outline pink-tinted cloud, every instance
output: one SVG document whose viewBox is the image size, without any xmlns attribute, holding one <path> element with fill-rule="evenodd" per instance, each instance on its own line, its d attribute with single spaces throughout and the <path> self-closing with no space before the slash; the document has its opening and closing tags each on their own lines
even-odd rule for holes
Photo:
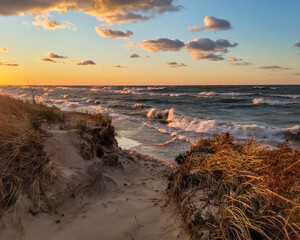
<svg viewBox="0 0 300 240">
<path fill-rule="evenodd" d="M 84 60 L 86 61 L 77 62 L 74 64 L 79 65 L 85 66 L 88 65 L 96 65 L 96 63 L 94 61 L 90 60 Z"/>
<path fill-rule="evenodd" d="M 8 52 L 8 49 L 6 48 L 0 48 L 0 52 Z"/>
<path fill-rule="evenodd" d="M 202 31 L 207 30 L 216 31 L 223 30 L 227 30 L 232 28 L 230 22 L 226 20 L 222 19 L 220 19 L 210 16 L 206 16 L 203 21 L 205 25 L 206 26 L 199 26 L 201 27 L 195 26 L 191 27 L 190 25 L 189 29 L 192 31 Z"/>
<path fill-rule="evenodd" d="M 193 40 L 188 42 L 185 47 L 187 51 L 191 52 L 194 60 L 200 60 L 219 61 L 224 60 L 223 54 L 228 52 L 228 48 L 233 48 L 237 46 L 239 44 L 235 43 L 231 43 L 226 39 L 221 39 L 214 41 L 208 38 L 197 38 Z"/>
<path fill-rule="evenodd" d="M 139 43 L 140 46 L 146 51 L 155 53 L 161 51 L 178 51 L 184 47 L 185 45 L 183 42 L 177 39 L 159 38 L 155 39 L 157 40 L 145 40 Z"/>
<path fill-rule="evenodd" d="M 293 68 L 289 68 L 276 65 L 272 65 L 268 66 L 260 66 L 259 69 L 268 70 L 280 71 L 285 70 L 290 70 Z"/>
<path fill-rule="evenodd" d="M 35 21 L 32 22 L 32 25 L 36 26 L 40 26 L 44 29 L 49 30 L 64 29 L 68 28 L 67 29 L 77 30 L 76 29 L 75 25 L 69 22 L 63 21 L 65 22 L 59 23 L 59 22 L 48 19 L 48 16 L 45 17 L 42 15 L 40 16 L 35 17 Z M 26 24 L 28 24 L 27 22 Z"/>
<path fill-rule="evenodd" d="M 174 62 L 166 62 L 165 65 L 168 65 L 166 66 L 174 68 L 181 67 L 186 67 L 186 65 L 182 63 L 178 63 L 173 61 Z"/>
<path fill-rule="evenodd" d="M 122 38 L 126 39 L 130 38 L 133 34 L 134 33 L 130 31 L 124 32 L 115 30 L 106 28 L 101 28 L 97 26 L 96 25 L 95 29 L 97 33 L 101 36 L 105 38 L 109 37 L 114 38 Z"/>
<path fill-rule="evenodd" d="M 121 0 L 12 0 L 1 0 L 0 15 L 8 16 L 12 15 L 31 14 L 35 16 L 39 14 L 51 11 L 55 11 L 66 12 L 67 10 L 78 11 L 82 11 L 87 14 L 95 16 L 100 20 L 104 20 L 106 23 L 119 22 L 129 22 L 144 21 L 152 18 L 161 13 L 168 12 L 178 11 L 182 8 L 175 4 L 175 0 L 127 0 L 129 1 Z"/>
<path fill-rule="evenodd" d="M 19 66 L 19 64 L 14 63 L 0 62 L 0 66 L 4 66 L 15 67 Z"/>
<path fill-rule="evenodd" d="M 55 54 L 56 53 L 49 52 L 46 56 L 49 58 L 56 58 L 60 59 L 65 58 L 69 58 L 67 56 L 63 56 Z"/>
<path fill-rule="evenodd" d="M 242 60 L 244 59 L 240 59 L 233 57 L 227 57 L 227 59 L 230 63 L 230 65 L 235 66 L 245 66 L 252 65 L 251 63 L 244 61 Z"/>
</svg>

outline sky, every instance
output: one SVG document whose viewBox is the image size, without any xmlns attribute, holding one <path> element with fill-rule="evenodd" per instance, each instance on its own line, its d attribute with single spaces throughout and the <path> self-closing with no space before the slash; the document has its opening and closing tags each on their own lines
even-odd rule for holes
<svg viewBox="0 0 300 240">
<path fill-rule="evenodd" d="M 29 84 L 46 85 L 229 85 L 300 84 L 300 0 L 294 0 L 187 0 L 41 0 L 0 0 L 0 85 L 25 85 Z"/>
</svg>

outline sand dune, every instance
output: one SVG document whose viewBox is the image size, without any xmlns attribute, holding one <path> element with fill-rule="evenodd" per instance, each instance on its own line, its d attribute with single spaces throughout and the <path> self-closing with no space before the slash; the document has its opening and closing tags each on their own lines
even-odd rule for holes
<svg viewBox="0 0 300 240">
<path fill-rule="evenodd" d="M 77 130 L 70 131 L 50 130 L 44 140 L 47 152 L 54 158 L 64 180 L 59 187 L 63 188 L 61 203 L 54 214 L 45 213 L 36 215 L 26 212 L 26 200 L 24 200 L 19 208 L 8 214 L 3 221 L 4 230 L 0 232 L 0 239 L 7 240 L 15 239 L 34 240 L 65 240 L 69 239 L 76 240 L 86 239 L 93 240 L 115 240 L 128 239 L 132 240 L 175 239 L 189 239 L 189 236 L 181 228 L 181 218 L 176 212 L 175 206 L 171 204 L 166 205 L 165 194 L 168 176 L 175 168 L 170 164 L 133 152 L 123 151 L 114 144 L 113 148 L 103 148 L 104 154 L 102 159 L 96 157 L 90 160 L 85 160 L 80 153 L 79 147 L 83 140 Z"/>
</svg>

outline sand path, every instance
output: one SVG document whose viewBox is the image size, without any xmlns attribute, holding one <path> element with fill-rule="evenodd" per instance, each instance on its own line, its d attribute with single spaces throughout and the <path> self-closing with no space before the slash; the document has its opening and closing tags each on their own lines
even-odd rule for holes
<svg viewBox="0 0 300 240">
<path fill-rule="evenodd" d="M 104 183 L 100 190 L 90 196 L 78 195 L 73 199 L 69 199 L 67 204 L 61 209 L 59 214 L 54 215 L 42 214 L 35 216 L 28 214 L 21 217 L 23 232 L 18 238 L 32 240 L 48 240 L 52 239 L 59 240 L 82 240 L 86 239 L 93 240 L 157 240 L 161 239 L 170 240 L 177 239 L 181 240 L 189 239 L 188 235 L 182 230 L 180 218 L 173 204 L 166 204 L 165 192 L 167 184 L 167 177 L 173 169 L 173 165 L 131 152 L 127 152 L 117 148 L 114 153 L 118 155 L 120 166 L 110 167 L 106 165 L 103 169 L 103 177 Z M 76 132 L 58 131 L 52 131 L 50 136 L 46 140 L 47 151 L 54 157 L 65 176 L 71 177 L 75 175 L 84 176 L 85 170 L 89 163 L 81 157 L 75 142 Z M 8 228 L 0 235 L 0 239 L 17 239 L 14 228 Z"/>
</svg>

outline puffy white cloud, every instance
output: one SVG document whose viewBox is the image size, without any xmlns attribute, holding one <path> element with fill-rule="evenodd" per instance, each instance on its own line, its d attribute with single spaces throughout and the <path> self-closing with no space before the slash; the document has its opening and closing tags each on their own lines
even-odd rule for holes
<svg viewBox="0 0 300 240">
<path fill-rule="evenodd" d="M 145 40 L 139 43 L 138 44 L 146 51 L 155 53 L 161 51 L 178 51 L 184 47 L 185 45 L 183 42 L 177 39 L 159 38 L 155 39 L 157 40 Z"/>
<path fill-rule="evenodd" d="M 188 28 L 192 31 L 200 31 L 209 30 L 214 31 L 223 30 L 227 30 L 232 28 L 230 22 L 226 20 L 222 19 L 220 19 L 210 16 L 206 16 L 203 21 L 205 25 L 206 26 L 199 26 L 201 27 L 195 26 L 191 26 Z"/>
<path fill-rule="evenodd" d="M 180 67 L 185 67 L 186 65 L 182 63 L 172 62 L 166 62 L 165 64 L 169 67 L 175 68 Z"/>
<path fill-rule="evenodd" d="M 127 39 L 131 37 L 132 34 L 133 36 L 133 32 L 129 31 L 125 32 L 115 30 L 106 28 L 101 28 L 97 26 L 96 25 L 95 29 L 97 33 L 101 36 L 105 38 L 109 37 L 114 38 L 122 38 Z"/>
</svg>

